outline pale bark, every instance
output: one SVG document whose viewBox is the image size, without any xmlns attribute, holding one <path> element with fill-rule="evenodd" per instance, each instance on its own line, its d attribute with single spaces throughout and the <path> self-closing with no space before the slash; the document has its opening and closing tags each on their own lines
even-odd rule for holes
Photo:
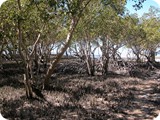
<svg viewBox="0 0 160 120">
<path fill-rule="evenodd" d="M 85 59 L 87 66 L 88 74 L 92 76 L 96 75 L 95 74 L 95 60 L 94 53 L 96 49 L 96 47 L 92 52 L 91 47 L 92 49 L 91 42 L 89 40 L 85 42 L 86 46 L 86 48 L 84 48 L 84 50 L 86 61 Z"/>
<path fill-rule="evenodd" d="M 107 75 L 108 74 L 108 70 L 109 58 L 110 60 L 109 55 L 109 42 L 108 37 L 103 37 L 102 40 L 102 44 L 103 44 L 101 48 L 102 52 L 102 73 L 103 75 Z"/>
<path fill-rule="evenodd" d="M 92 51 L 91 47 L 92 48 L 91 42 L 87 37 L 87 40 L 80 41 L 79 43 L 75 45 L 74 50 L 72 50 L 77 57 L 80 58 L 81 62 L 85 62 L 86 63 L 87 71 L 88 75 L 94 76 L 95 74 L 95 58 L 94 53 L 97 48 L 96 46 Z"/>
<path fill-rule="evenodd" d="M 49 68 L 48 69 L 47 73 L 46 74 L 43 86 L 43 88 L 46 88 L 48 86 L 49 82 L 49 80 L 56 66 L 60 60 L 67 49 L 69 47 L 72 40 L 72 36 L 78 22 L 77 20 L 73 18 L 70 26 L 69 32 L 67 36 L 65 44 L 58 55 L 57 55 L 55 60 L 53 61 L 52 62 Z"/>
<path fill-rule="evenodd" d="M 134 45 L 136 46 L 131 47 L 132 51 L 135 55 L 136 57 L 136 61 L 137 63 L 141 62 L 141 58 L 140 57 L 142 49 L 138 46 Z"/>
</svg>

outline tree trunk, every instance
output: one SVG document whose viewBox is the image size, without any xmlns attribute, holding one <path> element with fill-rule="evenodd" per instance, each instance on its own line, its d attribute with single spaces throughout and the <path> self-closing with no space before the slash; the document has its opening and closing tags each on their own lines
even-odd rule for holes
<svg viewBox="0 0 160 120">
<path fill-rule="evenodd" d="M 142 62 L 141 61 L 139 54 L 136 54 L 136 62 L 138 63 Z"/>
<path fill-rule="evenodd" d="M 92 59 L 91 57 L 92 62 L 91 60 L 92 64 L 92 68 L 91 75 L 94 76 L 95 74 L 95 69 L 96 63 L 94 54 L 94 50 L 91 54 L 92 54 Z"/>
<path fill-rule="evenodd" d="M 3 69 L 3 59 L 2 59 L 3 47 L 5 45 L 2 44 L 0 52 L 0 69 Z"/>
<path fill-rule="evenodd" d="M 2 57 L 2 53 L 0 53 L 0 69 L 3 69 L 3 64 Z"/>
<path fill-rule="evenodd" d="M 88 75 L 91 75 L 91 70 L 89 62 L 89 59 L 87 55 L 86 58 L 85 63 L 86 61 Z"/>
<path fill-rule="evenodd" d="M 108 67 L 109 61 L 108 57 L 104 56 L 103 61 L 103 73 L 101 74 L 106 75 L 108 74 Z"/>
<path fill-rule="evenodd" d="M 26 93 L 27 98 L 29 99 L 33 98 L 33 93 L 31 85 L 29 78 L 29 75 L 28 66 L 26 66 L 24 77 L 24 82 Z"/>
<path fill-rule="evenodd" d="M 77 20 L 73 18 L 71 23 L 69 33 L 68 33 L 64 47 L 63 47 L 58 55 L 57 55 L 55 60 L 53 61 L 52 62 L 49 68 L 48 67 L 48 71 L 47 71 L 43 85 L 43 88 L 46 89 L 49 83 L 49 80 L 56 66 L 67 49 L 69 47 L 72 40 L 72 36 L 78 22 Z"/>
<path fill-rule="evenodd" d="M 24 79 L 24 83 L 25 85 L 27 98 L 29 98 L 29 99 L 33 97 L 33 94 L 29 79 L 29 70 L 28 67 L 29 69 L 28 65 L 29 65 L 24 55 L 21 50 L 22 50 L 23 45 L 21 44 L 23 44 L 22 39 L 22 34 L 21 25 L 21 21 L 22 20 L 18 19 L 18 47 L 19 53 L 25 65 L 25 70 Z M 21 10 L 21 5 L 20 0 L 17 0 L 19 9 L 20 12 Z M 27 57 L 27 52 L 26 55 Z"/>
<path fill-rule="evenodd" d="M 94 69 L 93 64 L 93 59 L 91 57 L 92 54 L 90 53 L 92 53 L 91 48 L 92 47 L 90 41 L 89 40 L 85 40 L 85 47 L 84 48 L 82 47 L 83 50 L 85 55 L 85 61 L 87 65 L 88 76 L 89 75 L 94 76 L 95 71 L 94 71 L 93 67 Z"/>
<path fill-rule="evenodd" d="M 156 51 L 152 50 L 150 52 L 150 59 L 149 57 L 150 61 L 150 62 L 154 63 L 155 61 L 155 52 Z"/>
<path fill-rule="evenodd" d="M 102 64 L 103 62 L 102 67 L 103 65 L 102 69 L 102 73 L 103 75 L 107 75 L 108 74 L 108 70 L 109 58 L 109 43 L 108 38 L 104 37 L 102 39 L 103 44 L 102 47 Z M 105 40 L 105 38 L 106 38 L 106 39 Z"/>
</svg>

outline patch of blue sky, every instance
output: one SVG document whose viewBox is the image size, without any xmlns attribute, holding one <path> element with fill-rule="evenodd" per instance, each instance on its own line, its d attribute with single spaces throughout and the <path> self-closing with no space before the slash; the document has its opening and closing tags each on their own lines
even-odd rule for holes
<svg viewBox="0 0 160 120">
<path fill-rule="evenodd" d="M 126 5 L 127 10 L 128 9 L 130 14 L 134 14 L 135 13 L 139 16 L 137 17 L 141 17 L 143 14 L 148 12 L 150 7 L 153 6 L 157 8 L 160 8 L 160 0 L 147 0 L 143 3 L 143 7 L 139 10 L 135 10 L 133 6 L 134 2 L 135 1 L 129 0 L 128 1 Z M 121 47 L 119 51 L 121 52 L 121 56 L 123 57 L 127 57 L 129 55 L 133 56 L 131 57 L 135 56 L 131 54 L 131 50 L 130 50 L 125 47 L 122 48 Z M 156 55 L 159 56 L 159 54 Z"/>
<path fill-rule="evenodd" d="M 139 10 L 135 10 L 134 6 L 133 8 L 134 2 L 135 1 L 129 0 L 128 0 L 126 6 L 126 7 L 130 12 L 130 14 L 138 13 L 137 14 L 140 18 L 143 14 L 148 12 L 150 7 L 153 6 L 157 8 L 160 8 L 160 0 L 147 0 L 143 3 L 143 7 Z"/>
</svg>

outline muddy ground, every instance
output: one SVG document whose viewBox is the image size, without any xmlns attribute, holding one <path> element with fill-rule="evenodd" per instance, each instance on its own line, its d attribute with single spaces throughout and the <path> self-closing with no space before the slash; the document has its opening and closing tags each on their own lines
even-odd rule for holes
<svg viewBox="0 0 160 120">
<path fill-rule="evenodd" d="M 44 90 L 43 92 L 45 99 L 35 99 L 29 100 L 26 98 L 24 86 L 23 81 L 22 71 L 14 70 L 17 68 L 13 68 L 6 71 L 1 71 L 0 78 L 0 109 L 1 113 L 5 118 L 9 119 L 24 120 L 22 119 L 33 120 L 37 119 L 44 120 L 151 120 L 159 114 L 160 110 L 160 75 L 159 70 L 151 71 L 152 75 L 147 78 L 143 79 L 139 77 L 131 77 L 122 75 L 114 74 L 110 75 L 106 77 L 100 76 L 95 76 L 91 77 L 84 74 L 71 74 L 73 75 L 65 74 L 54 74 L 50 82 L 50 86 L 48 90 Z"/>
</svg>

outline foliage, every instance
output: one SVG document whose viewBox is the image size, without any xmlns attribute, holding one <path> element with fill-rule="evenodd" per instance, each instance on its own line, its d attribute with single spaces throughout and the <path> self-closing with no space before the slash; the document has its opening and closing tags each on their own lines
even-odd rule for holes
<svg viewBox="0 0 160 120">
<path fill-rule="evenodd" d="M 142 18 L 143 23 L 142 23 L 144 31 L 146 32 L 146 41 L 148 42 L 144 42 L 144 47 L 147 48 L 153 48 L 153 49 L 158 47 L 159 46 L 160 34 L 159 27 L 160 29 L 160 20 L 159 16 L 156 16 L 160 13 L 160 9 L 157 9 L 153 7 L 152 6 L 149 10 L 149 13 L 144 14 L 144 16 Z"/>
<path fill-rule="evenodd" d="M 156 14 L 159 10 L 152 7 L 149 13 L 144 15 L 141 19 L 135 16 L 127 16 L 125 13 L 125 5 L 128 0 L 61 0 L 10 0 L 4 3 L 0 9 L 0 20 L 2 21 L 0 24 L 0 43 L 2 43 L 0 52 L 2 55 L 3 51 L 4 51 L 12 56 L 13 53 L 19 55 L 22 51 L 25 57 L 24 61 L 28 67 L 35 57 L 37 53 L 47 53 L 51 55 L 54 44 L 63 43 L 62 48 L 54 60 L 50 62 L 51 64 L 46 73 L 45 81 L 48 81 L 52 74 L 55 67 L 61 59 L 63 55 L 67 50 L 69 46 L 77 43 L 83 41 L 86 46 L 85 51 L 89 51 L 89 55 L 86 54 L 91 61 L 93 53 L 92 47 L 101 48 L 103 55 L 103 60 L 108 64 L 111 55 L 118 51 L 119 47 L 123 45 L 127 45 L 129 47 L 136 48 L 155 49 L 159 43 L 160 36 L 159 27 L 160 26 L 159 15 Z M 134 9 L 139 9 L 142 7 L 142 3 L 146 0 L 132 0 L 135 1 Z M 31 63 L 30 68 L 32 69 L 33 67 Z M 47 52 L 42 52 L 43 50 L 47 50 Z M 35 53 L 34 55 L 30 53 Z M 103 40 L 100 38 L 104 38 Z M 32 55 L 34 56 L 32 59 Z"/>
</svg>

